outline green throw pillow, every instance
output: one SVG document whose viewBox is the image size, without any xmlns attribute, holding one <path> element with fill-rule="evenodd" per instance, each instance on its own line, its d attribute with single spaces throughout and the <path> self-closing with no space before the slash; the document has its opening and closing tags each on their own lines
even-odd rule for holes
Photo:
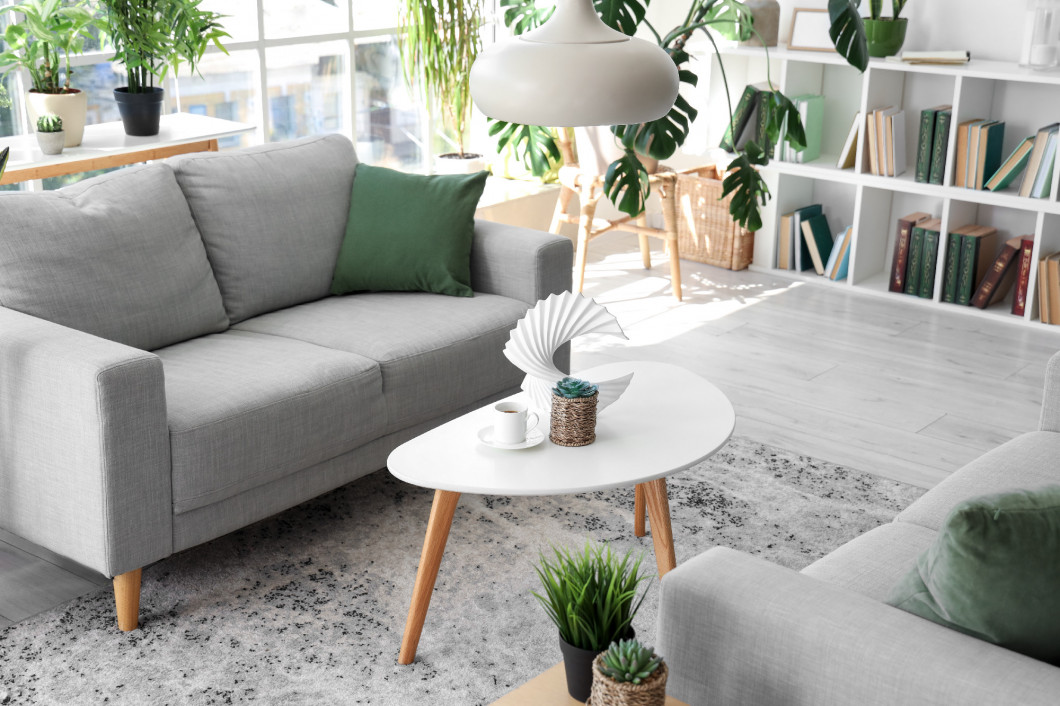
<svg viewBox="0 0 1060 706">
<path fill-rule="evenodd" d="M 458 296 L 473 296 L 470 281 L 470 257 L 474 227 L 474 214 L 488 174 L 424 176 L 363 164 L 357 164 L 351 198 L 350 213 L 331 288 L 333 294 L 363 291 L 422 291 Z"/>
<path fill-rule="evenodd" d="M 923 618 L 1044 661 L 1060 666 L 1060 486 L 1052 486 L 1035 491 L 1017 491 L 975 498 L 962 502 L 951 511 L 933 545 L 918 558 L 917 565 L 895 588 L 887 602 Z"/>
</svg>

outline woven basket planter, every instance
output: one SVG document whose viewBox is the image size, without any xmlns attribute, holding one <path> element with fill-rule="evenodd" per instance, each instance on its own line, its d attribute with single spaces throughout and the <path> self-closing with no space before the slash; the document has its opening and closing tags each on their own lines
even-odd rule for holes
<svg viewBox="0 0 1060 706">
<path fill-rule="evenodd" d="M 586 702 L 587 706 L 664 706 L 666 698 L 666 683 L 668 675 L 668 669 L 665 662 L 661 662 L 655 672 L 644 681 L 639 684 L 616 682 L 601 672 L 602 662 L 602 655 L 598 655 L 593 662 L 593 677 L 590 700 Z"/>
<path fill-rule="evenodd" d="M 677 178 L 676 194 L 678 215 L 678 249 L 681 258 L 733 270 L 744 270 L 752 262 L 754 247 L 754 233 L 735 224 L 729 212 L 732 194 L 721 200 L 723 172 L 712 165 L 679 174 Z"/>
<path fill-rule="evenodd" d="M 596 437 L 595 432 L 597 405 L 599 394 L 598 392 L 589 397 L 567 398 L 554 394 L 552 400 L 549 438 L 554 444 L 571 447 L 585 446 L 594 442 Z"/>
</svg>

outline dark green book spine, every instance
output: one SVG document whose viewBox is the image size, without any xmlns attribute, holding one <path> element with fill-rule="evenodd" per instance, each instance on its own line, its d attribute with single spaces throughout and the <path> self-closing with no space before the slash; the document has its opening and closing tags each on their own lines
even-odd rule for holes
<svg viewBox="0 0 1060 706">
<path fill-rule="evenodd" d="M 934 144 L 935 116 L 937 111 L 932 109 L 924 109 L 921 114 L 915 172 L 915 181 L 921 183 L 928 183 Z"/>
<path fill-rule="evenodd" d="M 912 295 L 916 295 L 919 290 L 919 283 L 922 272 L 922 260 L 924 236 L 925 232 L 923 228 L 914 226 L 910 240 L 908 265 L 907 266 L 905 288 L 904 293 Z"/>
<path fill-rule="evenodd" d="M 938 110 L 934 134 L 934 144 L 932 152 L 929 183 L 939 185 L 943 184 L 948 147 L 948 137 L 950 129 L 951 115 L 951 110 Z"/>
<path fill-rule="evenodd" d="M 955 303 L 956 297 L 961 248 L 961 236 L 957 233 L 949 233 L 946 254 L 946 263 L 944 275 L 942 302 Z"/>
<path fill-rule="evenodd" d="M 960 269 L 956 297 L 956 303 L 960 305 L 969 305 L 976 286 L 975 280 L 978 270 L 978 258 L 981 238 L 966 236 L 962 236 L 962 241 L 960 263 Z"/>
<path fill-rule="evenodd" d="M 735 152 L 735 145 L 746 126 L 755 103 L 758 91 L 752 86 L 748 85 L 744 90 L 733 114 L 733 122 L 729 124 L 719 145 L 723 149 L 729 152 Z M 736 126 L 736 135 L 733 137 L 733 123 Z"/>
<path fill-rule="evenodd" d="M 760 91 L 756 99 L 758 103 L 757 120 L 755 128 L 755 141 L 763 150 L 767 155 L 771 155 L 773 146 L 768 136 L 768 126 L 770 115 L 770 109 L 768 106 L 768 97 L 769 91 Z"/>
<path fill-rule="evenodd" d="M 931 298 L 933 294 L 935 278 L 937 267 L 937 259 L 940 236 L 939 231 L 927 230 L 924 233 L 921 269 L 921 276 L 918 289 L 918 296 L 925 298 Z"/>
</svg>

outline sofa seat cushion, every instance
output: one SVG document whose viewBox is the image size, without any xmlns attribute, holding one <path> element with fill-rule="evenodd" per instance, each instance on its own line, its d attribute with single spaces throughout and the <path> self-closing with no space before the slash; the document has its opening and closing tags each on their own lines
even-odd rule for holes
<svg viewBox="0 0 1060 706">
<path fill-rule="evenodd" d="M 1060 482 L 1060 433 L 1039 431 L 1024 434 L 988 452 L 945 479 L 898 515 L 898 520 L 917 524 L 936 530 L 940 529 L 951 510 L 962 501 L 975 497 L 1016 489 L 1031 490 Z"/>
<path fill-rule="evenodd" d="M 880 601 L 886 600 L 895 585 L 916 565 L 917 559 L 924 550 L 931 546 L 937 535 L 935 531 L 913 524 L 894 522 L 876 528 L 852 540 L 804 569 L 801 573 Z"/>
<path fill-rule="evenodd" d="M 382 396 L 382 383 L 378 364 L 361 356 L 282 337 L 230 330 L 155 351 L 163 362 L 172 462 L 174 513 L 181 513 L 222 500 L 339 455 L 382 435 L 386 411 Z"/>
<path fill-rule="evenodd" d="M 50 192 L 19 192 L 0 196 L 0 305 L 132 347 L 150 350 L 228 328 L 228 320 L 203 242 L 171 168 L 164 164 L 130 167 Z"/>
<path fill-rule="evenodd" d="M 351 141 L 340 135 L 327 135 L 264 145 L 232 152 L 191 154 L 170 160 L 206 245 L 230 320 L 236 322 L 260 314 L 327 296 L 346 226 L 357 159 Z"/>
<path fill-rule="evenodd" d="M 390 292 L 358 294 L 332 298 L 257 317 L 237 325 L 242 330 L 283 336 L 367 357 L 380 363 L 387 409 L 387 432 L 396 431 L 519 385 L 524 375 L 502 355 L 511 330 L 529 308 L 525 303 L 504 297 L 478 293 L 469 298 L 424 293 Z"/>
</svg>

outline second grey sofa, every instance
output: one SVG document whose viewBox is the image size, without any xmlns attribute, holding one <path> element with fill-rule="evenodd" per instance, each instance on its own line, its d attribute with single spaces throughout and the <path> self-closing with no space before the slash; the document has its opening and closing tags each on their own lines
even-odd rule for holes
<svg viewBox="0 0 1060 706">
<path fill-rule="evenodd" d="M 430 427 L 516 390 L 522 376 L 501 354 L 509 332 L 533 302 L 570 287 L 572 248 L 566 238 L 477 221 L 471 258 L 473 298 L 420 293 L 371 293 L 329 297 L 329 287 L 347 220 L 357 158 L 348 139 L 333 135 L 124 169 L 53 192 L 0 195 L 0 527 L 114 578 L 121 628 L 136 627 L 140 569 L 147 564 L 247 525 L 381 468 L 393 448 Z"/>
</svg>

